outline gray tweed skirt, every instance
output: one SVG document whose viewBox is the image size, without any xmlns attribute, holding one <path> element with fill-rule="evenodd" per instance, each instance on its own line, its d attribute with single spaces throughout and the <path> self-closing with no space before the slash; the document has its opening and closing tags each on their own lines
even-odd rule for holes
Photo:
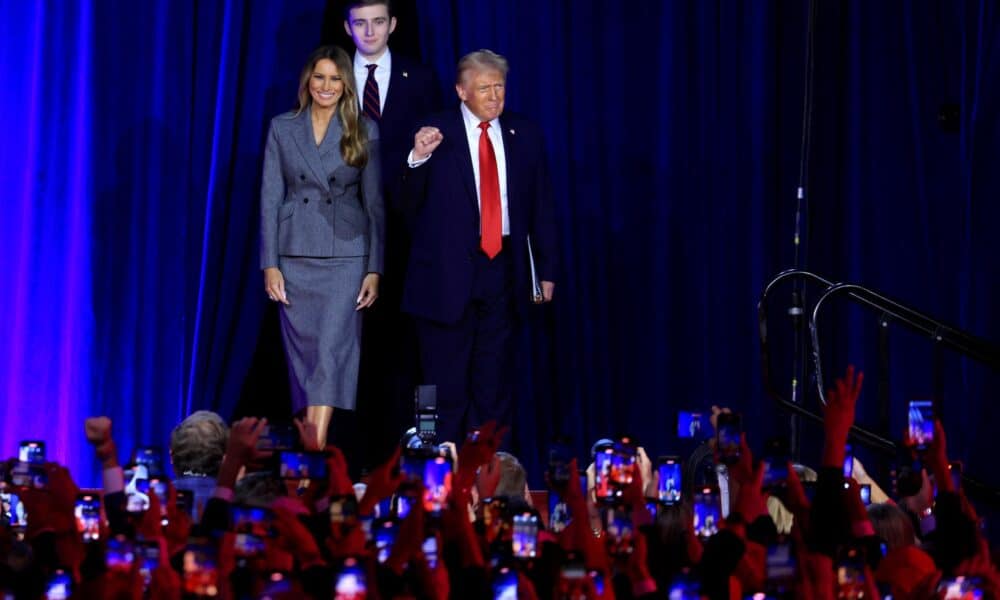
<svg viewBox="0 0 1000 600">
<path fill-rule="evenodd" d="M 281 256 L 278 262 L 284 279 L 289 306 L 280 305 L 281 331 L 289 370 L 293 415 L 308 406 L 332 406 L 338 409 L 355 410 L 356 402 L 362 321 L 361 314 L 355 308 L 367 261 L 367 257 L 324 258 L 292 257 Z"/>
</svg>

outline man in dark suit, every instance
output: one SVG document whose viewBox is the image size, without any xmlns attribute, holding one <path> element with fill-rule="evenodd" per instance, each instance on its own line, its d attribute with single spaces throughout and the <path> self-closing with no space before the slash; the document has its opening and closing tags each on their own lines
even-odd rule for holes
<svg viewBox="0 0 1000 600">
<path fill-rule="evenodd" d="M 419 119 L 442 108 L 438 80 L 433 70 L 389 49 L 389 39 L 397 24 L 390 0 L 358 0 L 345 5 L 344 28 L 355 44 L 353 70 L 361 109 L 379 126 L 383 190 L 387 206 L 385 275 L 382 280 L 379 302 L 365 315 L 359 391 L 359 415 L 368 445 L 367 462 L 372 465 L 381 463 L 397 444 L 403 430 L 413 425 L 413 390 L 419 379 L 415 335 L 411 319 L 400 311 L 403 275 L 405 271 L 409 241 L 403 217 L 397 210 L 393 192 L 412 142 L 412 134 Z"/>
<path fill-rule="evenodd" d="M 415 317 L 425 383 L 438 385 L 439 439 L 462 440 L 466 428 L 493 419 L 504 425 L 510 423 L 513 372 L 512 335 L 516 316 L 524 316 L 532 296 L 529 242 L 541 288 L 540 303 L 552 300 L 556 253 L 554 217 L 543 137 L 536 124 L 504 110 L 507 59 L 486 49 L 467 54 L 458 64 L 456 90 L 461 103 L 458 108 L 427 118 L 414 136 L 414 144 L 403 171 L 400 196 L 413 228 L 410 258 L 404 288 L 403 309 Z"/>
</svg>

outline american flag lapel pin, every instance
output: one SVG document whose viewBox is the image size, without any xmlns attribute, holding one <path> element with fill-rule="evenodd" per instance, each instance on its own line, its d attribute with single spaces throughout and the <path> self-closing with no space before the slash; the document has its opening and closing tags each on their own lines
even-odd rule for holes
<svg viewBox="0 0 1000 600">
<path fill-rule="evenodd" d="M 512 135 L 515 135 L 516 133 L 514 129 L 509 129 L 509 133 Z"/>
<path fill-rule="evenodd" d="M 404 71 L 403 70 L 402 75 L 404 78 L 408 78 L 408 72 Z"/>
</svg>

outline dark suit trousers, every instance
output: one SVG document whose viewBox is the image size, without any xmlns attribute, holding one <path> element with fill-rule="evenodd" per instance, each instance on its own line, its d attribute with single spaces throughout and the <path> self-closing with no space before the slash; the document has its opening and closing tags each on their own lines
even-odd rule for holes
<svg viewBox="0 0 1000 600">
<path fill-rule="evenodd" d="M 508 240 L 504 237 L 504 250 L 492 260 L 480 251 L 473 254 L 474 276 L 470 301 L 458 323 L 448 324 L 417 318 L 416 325 L 425 384 L 437 385 L 438 421 L 438 441 L 453 441 L 460 445 L 464 439 L 467 429 L 494 420 L 503 425 L 511 424 L 511 384 L 513 309 L 511 252 L 507 248 Z"/>
</svg>

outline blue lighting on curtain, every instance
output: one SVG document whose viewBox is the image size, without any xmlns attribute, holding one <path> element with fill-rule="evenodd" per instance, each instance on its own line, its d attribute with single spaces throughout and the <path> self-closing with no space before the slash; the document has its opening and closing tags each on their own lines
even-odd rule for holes
<svg viewBox="0 0 1000 600">
<path fill-rule="evenodd" d="M 90 84 L 92 15 L 89 1 L 71 7 L 41 2 L 13 2 L 0 5 L 0 78 L 5 85 L 0 107 L 0 189 L 4 190 L 6 216 L 0 223 L 0 271 L 6 275 L 5 293 L 0 294 L 0 313 L 3 317 L 0 353 L 0 387 L 4 393 L 1 456 L 13 456 L 20 439 L 42 439 L 48 444 L 50 457 L 80 470 L 86 468 L 78 459 L 86 454 L 81 425 L 91 392 L 91 366 L 94 317 L 90 281 L 91 257 L 91 157 L 88 147 L 91 130 Z"/>
</svg>

